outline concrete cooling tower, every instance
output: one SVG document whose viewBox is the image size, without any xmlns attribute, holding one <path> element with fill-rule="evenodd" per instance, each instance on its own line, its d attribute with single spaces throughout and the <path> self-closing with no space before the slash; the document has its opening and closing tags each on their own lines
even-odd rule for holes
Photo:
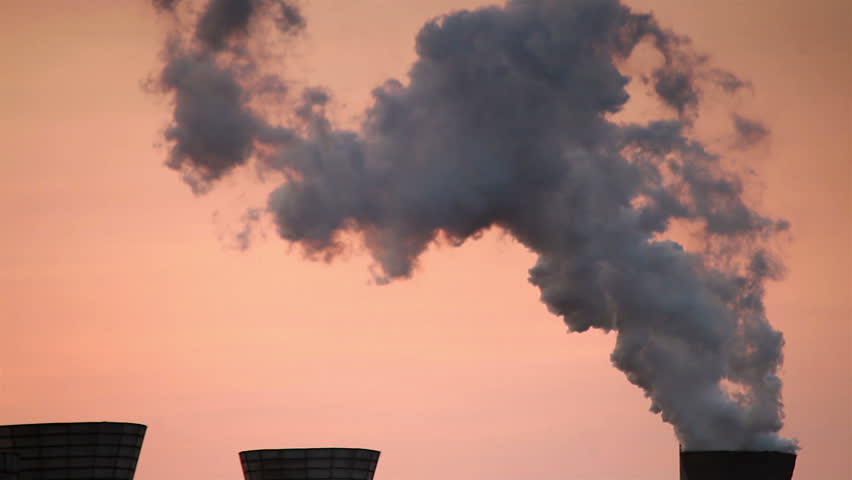
<svg viewBox="0 0 852 480">
<path fill-rule="evenodd" d="M 349 448 L 310 448 L 306 449 L 288 449 L 243 451 L 239 454 L 244 474 L 246 480 L 372 480 L 380 453 L 374 450 Z"/>
<path fill-rule="evenodd" d="M 680 456 L 680 480 L 792 480 L 796 459 L 796 454 L 777 452 L 729 451 L 681 451 Z"/>
<path fill-rule="evenodd" d="M 0 479 L 29 480 L 132 480 L 146 430 L 146 426 L 138 424 L 105 422 L 89 422 L 85 423 L 55 423 L 0 426 Z"/>
</svg>

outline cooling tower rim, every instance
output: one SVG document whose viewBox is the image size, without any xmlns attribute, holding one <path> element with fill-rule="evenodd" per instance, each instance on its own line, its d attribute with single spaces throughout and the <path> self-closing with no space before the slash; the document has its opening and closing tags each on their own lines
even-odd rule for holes
<svg viewBox="0 0 852 480">
<path fill-rule="evenodd" d="M 322 446 L 324 447 L 296 447 L 274 448 L 251 449 L 238 452 L 240 455 L 252 452 L 269 452 L 292 451 L 305 451 L 328 450 L 337 450 L 360 451 L 365 451 L 377 453 L 381 453 L 381 451 L 373 449 L 357 447 Z"/>
<path fill-rule="evenodd" d="M 0 428 L 30 427 L 35 426 L 48 426 L 71 425 L 101 425 L 105 424 L 118 425 L 126 425 L 142 427 L 147 429 L 147 425 L 139 423 L 131 422 L 109 421 L 72 421 L 68 422 L 37 422 L 31 423 L 9 424 L 0 424 Z"/>
<path fill-rule="evenodd" d="M 780 455 L 797 457 L 799 455 L 793 452 L 777 450 L 680 450 L 680 454 L 706 454 L 710 455 L 717 454 L 752 455 Z"/>
</svg>

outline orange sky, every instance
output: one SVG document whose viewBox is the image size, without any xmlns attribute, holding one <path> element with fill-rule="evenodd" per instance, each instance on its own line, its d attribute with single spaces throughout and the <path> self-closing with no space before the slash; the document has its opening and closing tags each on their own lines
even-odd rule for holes
<svg viewBox="0 0 852 480">
<path fill-rule="evenodd" d="M 241 479 L 238 450 L 306 446 L 355 446 L 382 450 L 377 479 L 676 479 L 678 446 L 670 427 L 648 412 L 648 401 L 608 363 L 614 337 L 595 333 L 567 336 L 559 319 L 547 313 L 526 277 L 534 257 L 495 232 L 460 249 L 438 248 L 428 253 L 416 278 L 383 287 L 368 286 L 367 258 L 356 251 L 334 265 L 308 262 L 269 234 L 245 254 L 228 248 L 226 238 L 241 207 L 258 194 L 233 184 L 199 200 L 163 165 L 164 150 L 155 146 L 170 111 L 166 101 L 143 94 L 139 83 L 155 70 L 164 28 L 142 0 L 40 0 L 36 2 L 0 2 L 0 106 L 0 143 L 3 147 L 0 210 L 5 222 L 0 246 L 0 423 L 89 420 L 133 421 L 150 425 L 136 479 Z M 764 209 L 792 220 L 792 239 L 780 246 L 790 270 L 785 280 L 770 286 L 768 305 L 771 321 L 786 334 L 785 392 L 788 420 L 784 433 L 802 441 L 796 480 L 843 478 L 852 452 L 852 283 L 852 215 L 852 134 L 852 8 L 848 2 L 635 0 L 629 4 L 656 12 L 661 22 L 693 37 L 697 46 L 755 85 L 755 96 L 741 99 L 743 109 L 769 124 L 774 135 L 750 157 L 760 174 Z M 329 86 L 337 95 L 343 120 L 356 115 L 371 88 L 390 75 L 402 76 L 413 57 L 414 33 L 427 18 L 449 10 L 489 3 L 481 0 L 302 0 L 310 27 L 286 71 L 300 78 Z"/>
</svg>

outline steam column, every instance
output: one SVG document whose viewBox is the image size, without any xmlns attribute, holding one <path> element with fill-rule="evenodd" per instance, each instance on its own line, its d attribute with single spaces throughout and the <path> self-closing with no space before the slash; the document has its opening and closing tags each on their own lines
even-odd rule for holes
<svg viewBox="0 0 852 480">
<path fill-rule="evenodd" d="M 246 480 L 372 480 L 380 453 L 374 450 L 347 448 L 311 448 L 307 449 L 285 449 L 244 451 L 239 454 L 244 474 Z"/>
</svg>

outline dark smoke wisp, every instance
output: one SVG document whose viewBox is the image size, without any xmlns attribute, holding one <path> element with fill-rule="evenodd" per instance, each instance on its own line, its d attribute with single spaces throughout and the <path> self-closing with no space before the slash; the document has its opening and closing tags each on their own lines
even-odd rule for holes
<svg viewBox="0 0 852 480">
<path fill-rule="evenodd" d="M 797 442 L 779 436 L 783 418 L 780 378 L 783 336 L 768 323 L 763 305 L 764 281 L 781 276 L 781 265 L 763 245 L 788 224 L 762 215 L 745 203 L 742 180 L 690 133 L 692 122 L 699 115 L 704 87 L 734 92 L 747 84 L 732 74 L 712 67 L 707 57 L 694 53 L 687 39 L 659 27 L 652 15 L 635 13 L 616 0 L 511 0 L 504 6 L 457 12 L 428 22 L 416 37 L 417 58 L 405 82 L 390 80 L 373 90 L 373 101 L 358 132 L 337 129 L 325 114 L 329 92 L 314 88 L 287 97 L 293 104 L 291 126 L 270 123 L 251 103 L 270 83 L 254 73 L 258 66 L 248 45 L 256 20 L 273 15 L 284 38 L 304 24 L 297 8 L 287 1 L 211 1 L 201 10 L 192 32 L 175 32 L 166 52 L 159 86 L 174 98 L 174 119 L 165 136 L 172 146 L 168 162 L 199 193 L 252 160 L 265 169 L 281 172 L 286 181 L 270 193 L 267 210 L 283 239 L 300 245 L 312 256 L 330 258 L 341 249 L 341 233 L 358 232 L 377 264 L 376 278 L 380 283 L 411 276 L 424 249 L 443 236 L 456 245 L 488 228 L 500 227 L 539 255 L 529 274 L 547 308 L 578 333 L 592 328 L 618 332 L 612 362 L 651 400 L 651 409 L 672 425 L 685 449 L 796 451 Z M 640 43 L 652 46 L 663 59 L 646 77 L 650 89 L 672 111 L 672 118 L 644 123 L 618 124 L 611 118 L 628 104 L 627 82 L 618 67 Z M 676 223 L 697 229 L 704 247 L 693 252 L 665 237 Z M 742 121 L 737 127 L 744 137 L 756 138 L 762 133 Z M 286 81 L 273 78 L 272 83 L 286 92 Z"/>
<path fill-rule="evenodd" d="M 752 147 L 759 143 L 770 134 L 767 127 L 757 120 L 750 119 L 736 113 L 733 113 L 732 118 L 735 130 L 735 136 L 736 140 L 734 146 L 741 149 L 747 149 Z"/>
</svg>

